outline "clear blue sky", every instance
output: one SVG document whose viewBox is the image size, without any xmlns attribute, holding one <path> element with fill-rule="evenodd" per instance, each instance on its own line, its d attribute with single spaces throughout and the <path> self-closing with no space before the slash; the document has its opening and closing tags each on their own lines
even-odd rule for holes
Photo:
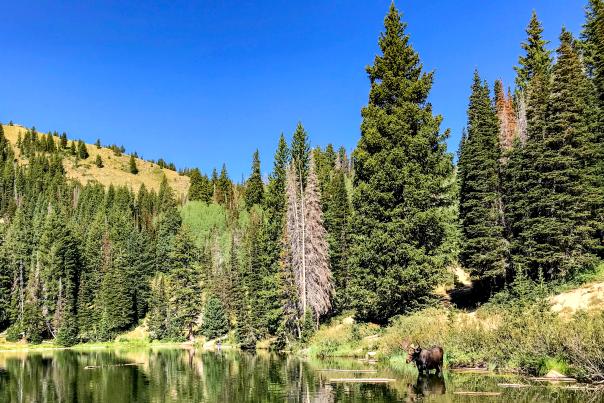
<svg viewBox="0 0 604 403">
<path fill-rule="evenodd" d="M 225 162 L 234 181 L 248 174 L 253 151 L 259 147 L 264 174 L 270 169 L 279 133 L 284 132 L 289 138 L 299 120 L 308 130 L 312 145 L 341 144 L 351 150 L 359 139 L 360 109 L 366 103 L 369 85 L 363 68 L 372 62 L 378 49 L 377 42 L 390 1 L 199 1 L 22 1 L 2 1 L 0 28 L 2 59 L 0 66 L 0 121 L 12 121 L 43 130 L 66 131 L 72 137 L 121 144 L 147 158 L 164 158 L 180 167 L 196 166 L 207 172 Z M 513 85 L 514 70 L 532 8 L 537 10 L 553 49 L 563 25 L 576 34 L 581 30 L 585 0 L 429 0 L 398 0 L 397 5 L 403 13 L 413 43 L 427 69 L 437 71 L 431 98 L 435 111 L 444 116 L 444 126 L 453 129 L 448 148 L 455 152 L 466 117 L 465 112 L 474 67 L 490 82 L 501 77 L 506 85 Z"/>
</svg>

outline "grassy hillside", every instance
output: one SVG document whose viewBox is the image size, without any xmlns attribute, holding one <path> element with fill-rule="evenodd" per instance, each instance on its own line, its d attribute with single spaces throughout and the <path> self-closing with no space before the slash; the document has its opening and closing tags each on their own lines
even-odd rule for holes
<svg viewBox="0 0 604 403">
<path fill-rule="evenodd" d="M 135 175 L 129 172 L 129 155 L 116 156 L 113 151 L 107 148 L 98 148 L 94 145 L 87 143 L 87 148 L 90 155 L 88 159 L 79 162 L 76 167 L 74 158 L 64 158 L 64 166 L 68 177 L 85 183 L 89 181 L 96 181 L 106 186 L 110 185 L 127 186 L 137 190 L 144 183 L 147 188 L 158 190 L 161 182 L 162 176 L 166 176 L 170 185 L 179 199 L 183 199 L 187 195 L 189 184 L 189 178 L 171 170 L 161 168 L 157 165 L 141 159 L 136 160 L 139 173 Z M 18 125 L 3 125 L 5 136 L 12 144 L 18 157 L 19 150 L 15 147 L 20 133 L 22 138 L 28 128 Z M 101 156 L 104 165 L 101 169 L 94 164 L 97 155 Z"/>
</svg>

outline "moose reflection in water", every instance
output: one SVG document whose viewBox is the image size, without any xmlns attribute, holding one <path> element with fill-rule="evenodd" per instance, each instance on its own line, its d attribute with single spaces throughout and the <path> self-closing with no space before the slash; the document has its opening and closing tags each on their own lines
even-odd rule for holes
<svg viewBox="0 0 604 403">
<path fill-rule="evenodd" d="M 416 382 L 413 388 L 413 394 L 420 396 L 440 395 L 444 395 L 446 392 L 445 380 L 442 374 L 419 374 Z"/>
</svg>

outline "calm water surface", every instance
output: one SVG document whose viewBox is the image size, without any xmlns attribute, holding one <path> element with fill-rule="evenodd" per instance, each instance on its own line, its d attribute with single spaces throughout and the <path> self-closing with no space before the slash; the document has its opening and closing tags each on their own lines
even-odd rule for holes
<svg viewBox="0 0 604 403">
<path fill-rule="evenodd" d="M 253 354 L 233 352 L 204 352 L 186 349 L 146 348 L 142 349 L 111 349 L 80 351 L 65 350 L 23 353 L 0 353 L 0 402 L 42 402 L 246 402 L 405 402 L 420 401 L 443 402 L 563 402 L 604 401 L 604 396 L 592 391 L 578 391 L 549 386 L 536 386 L 520 389 L 507 389 L 497 385 L 501 383 L 525 382 L 522 378 L 446 373 L 444 377 L 418 378 L 415 371 L 399 372 L 353 360 L 301 360 L 294 357 L 263 353 Z M 394 378 L 394 382 L 382 384 L 334 383 L 330 379 L 351 377 Z M 375 369 L 378 373 L 332 372 L 323 369 Z M 498 396 L 471 396 L 458 394 L 471 391 L 498 392 Z"/>
</svg>

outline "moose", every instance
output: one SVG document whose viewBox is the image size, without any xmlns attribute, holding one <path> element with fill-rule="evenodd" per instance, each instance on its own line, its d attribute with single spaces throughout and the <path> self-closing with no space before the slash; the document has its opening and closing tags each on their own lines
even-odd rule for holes
<svg viewBox="0 0 604 403">
<path fill-rule="evenodd" d="M 409 363 L 414 362 L 421 376 L 424 372 L 428 375 L 432 369 L 435 369 L 437 375 L 442 373 L 443 360 L 444 352 L 442 348 L 437 346 L 429 349 L 424 349 L 419 346 L 410 345 L 408 350 L 408 354 L 406 362 Z"/>
</svg>

